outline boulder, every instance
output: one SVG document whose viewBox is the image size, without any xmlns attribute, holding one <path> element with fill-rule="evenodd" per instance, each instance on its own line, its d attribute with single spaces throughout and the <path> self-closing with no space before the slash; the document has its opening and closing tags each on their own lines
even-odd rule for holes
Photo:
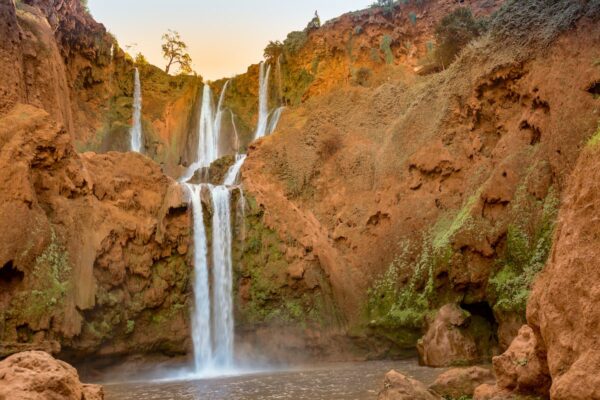
<svg viewBox="0 0 600 400">
<path fill-rule="evenodd" d="M 519 330 L 519 334 L 511 344 L 506 352 L 500 356 L 494 357 L 493 364 L 496 375 L 498 387 L 522 393 L 533 393 L 542 395 L 547 393 L 551 382 L 543 350 L 539 347 L 538 342 L 531 327 L 525 325 Z"/>
<path fill-rule="evenodd" d="M 0 400 L 104 400 L 103 387 L 96 385 L 83 385 L 80 381 L 77 371 L 67 363 L 55 359 L 47 353 L 39 351 L 30 351 L 13 355 L 0 363 Z"/>
<path fill-rule="evenodd" d="M 378 400 L 441 400 L 441 397 L 431 392 L 423 383 L 408 377 L 394 370 L 392 370 L 386 374 L 383 387 L 378 396 Z"/>
<path fill-rule="evenodd" d="M 454 398 L 459 398 L 463 396 L 472 396 L 476 388 L 484 384 L 493 384 L 495 380 L 493 372 L 490 369 L 477 366 L 465 368 L 457 368 L 451 369 L 439 375 L 435 382 L 429 388 L 443 396 Z"/>
<path fill-rule="evenodd" d="M 456 304 L 447 304 L 440 309 L 436 317 L 424 337 L 419 340 L 417 347 L 419 353 L 420 361 L 423 365 L 434 367 L 442 367 L 454 365 L 461 363 L 471 363 L 475 362 L 480 358 L 478 352 L 476 342 L 472 335 L 467 332 L 467 329 L 470 319 L 469 313 L 463 310 Z"/>
</svg>

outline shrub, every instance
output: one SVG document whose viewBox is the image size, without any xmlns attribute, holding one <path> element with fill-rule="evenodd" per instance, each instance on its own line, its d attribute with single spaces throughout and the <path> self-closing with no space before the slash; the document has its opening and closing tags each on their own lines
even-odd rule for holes
<svg viewBox="0 0 600 400">
<path fill-rule="evenodd" d="M 448 66 L 454 61 L 461 50 L 470 42 L 481 35 L 486 29 L 487 24 L 485 20 L 475 18 L 469 8 L 459 8 L 454 11 L 443 18 L 437 26 L 435 30 L 435 34 L 437 43 L 436 56 L 436 60 L 439 66 L 443 69 Z"/>
<path fill-rule="evenodd" d="M 371 4 L 369 8 L 382 8 L 385 16 L 391 16 L 393 13 L 396 1 L 392 0 L 377 0 L 377 1 Z"/>
<path fill-rule="evenodd" d="M 411 24 L 415 25 L 417 21 L 417 16 L 414 12 L 410 12 L 409 15 L 409 19 L 411 23 Z"/>
<path fill-rule="evenodd" d="M 308 37 L 306 32 L 302 31 L 294 31 L 289 33 L 283 43 L 284 52 L 287 54 L 293 55 L 297 54 L 300 50 L 305 44 Z"/>
<path fill-rule="evenodd" d="M 391 48 L 392 38 L 388 35 L 384 35 L 381 41 L 380 48 L 380 50 L 384 53 L 384 57 L 386 64 L 390 64 L 394 62 L 394 57 Z"/>
</svg>

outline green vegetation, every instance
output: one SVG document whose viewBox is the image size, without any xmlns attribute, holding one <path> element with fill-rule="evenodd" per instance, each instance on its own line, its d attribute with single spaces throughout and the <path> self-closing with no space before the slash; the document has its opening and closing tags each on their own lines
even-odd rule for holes
<svg viewBox="0 0 600 400">
<path fill-rule="evenodd" d="M 384 15 L 388 17 L 392 15 L 394 10 L 396 1 L 394 0 L 378 0 L 376 1 L 370 5 L 370 8 L 379 8 L 383 9 L 384 13 Z"/>
<path fill-rule="evenodd" d="M 313 324 L 329 324 L 335 317 L 336 312 L 331 300 L 327 280 L 322 273 L 311 277 L 319 283 L 310 290 L 304 288 L 305 283 L 301 280 L 295 283 L 298 287 L 292 289 L 289 284 L 288 271 L 289 263 L 282 252 L 283 247 L 294 246 L 295 242 L 290 239 L 283 241 L 275 232 L 264 225 L 262 212 L 252 197 L 246 197 L 247 208 L 245 218 L 245 237 L 243 249 L 233 247 L 241 259 L 241 268 L 235 272 L 242 283 L 239 290 L 243 293 L 244 300 L 240 303 L 240 322 L 248 324 L 262 323 L 266 322 L 296 325 L 303 327 Z"/>
<path fill-rule="evenodd" d="M 537 202 L 542 211 L 539 221 L 532 221 L 533 217 L 529 211 L 525 211 L 522 218 L 515 218 L 515 222 L 509 225 L 506 240 L 506 246 L 503 257 L 498 261 L 500 268 L 489 280 L 489 286 L 492 296 L 496 299 L 494 307 L 495 311 L 512 312 L 524 314 L 531 287 L 538 273 L 543 269 L 551 248 L 554 229 L 559 204 L 559 200 L 555 191 L 552 187 L 543 202 Z M 524 186 L 517 195 L 517 204 L 526 196 Z"/>
<path fill-rule="evenodd" d="M 296 55 L 300 50 L 306 43 L 308 39 L 308 35 L 307 35 L 306 31 L 294 31 L 289 33 L 283 43 L 284 54 L 290 56 Z"/>
<path fill-rule="evenodd" d="M 163 42 L 162 47 L 163 57 L 168 61 L 164 72 L 168 74 L 172 66 L 177 65 L 179 66 L 180 73 L 185 74 L 190 74 L 192 71 L 191 65 L 192 61 L 191 57 L 187 51 L 187 45 L 181 38 L 179 32 L 172 30 L 168 30 L 162 37 Z"/>
<path fill-rule="evenodd" d="M 412 12 L 410 12 L 409 15 L 409 20 L 413 26 L 414 25 L 415 25 L 417 21 L 417 17 L 416 13 Z"/>
<path fill-rule="evenodd" d="M 384 35 L 381 41 L 380 46 L 380 50 L 384 53 L 384 57 L 386 64 L 392 64 L 394 60 L 394 57 L 391 48 L 392 38 L 388 35 Z"/>
<path fill-rule="evenodd" d="M 371 286 L 368 292 L 367 313 L 372 325 L 401 346 L 412 346 L 420 336 L 428 316 L 432 316 L 442 304 L 461 301 L 461 295 L 452 292 L 450 288 L 443 289 L 437 286 L 436 278 L 440 272 L 447 271 L 451 266 L 454 254 L 451 241 L 459 231 L 473 230 L 475 226 L 472 211 L 480 195 L 479 190 L 466 200 L 462 208 L 450 216 L 440 218 L 436 224 L 424 234 L 419 242 L 404 241 L 400 254 L 391 264 L 385 274 Z M 473 330 L 478 329 L 478 321 L 473 318 Z M 490 344 L 482 342 L 482 348 L 487 349 Z"/>
<path fill-rule="evenodd" d="M 31 291 L 21 293 L 25 298 L 21 299 L 25 307 L 23 311 L 23 317 L 27 319 L 36 321 L 54 314 L 62 309 L 67 294 L 70 287 L 70 281 L 71 269 L 68 252 L 58 242 L 55 232 L 51 232 L 51 241 L 44 251 L 35 261 L 33 272 L 33 281 L 30 283 Z"/>
<path fill-rule="evenodd" d="M 456 58 L 462 49 L 470 42 L 481 35 L 486 30 L 487 24 L 486 20 L 475 18 L 469 8 L 459 8 L 444 17 L 436 27 L 435 32 L 437 44 L 435 59 L 439 67 L 443 69 L 449 66 Z"/>
<path fill-rule="evenodd" d="M 599 125 L 596 132 L 590 138 L 587 143 L 587 146 L 592 147 L 594 147 L 600 143 L 600 123 Z"/>
</svg>

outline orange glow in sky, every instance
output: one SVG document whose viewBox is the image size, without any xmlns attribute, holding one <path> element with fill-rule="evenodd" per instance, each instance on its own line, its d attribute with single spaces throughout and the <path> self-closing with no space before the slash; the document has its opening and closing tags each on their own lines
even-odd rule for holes
<svg viewBox="0 0 600 400">
<path fill-rule="evenodd" d="M 169 29 L 177 30 L 189 47 L 189 52 L 192 57 L 194 70 L 207 79 L 212 80 L 245 72 L 247 67 L 262 60 L 263 51 L 269 40 L 283 40 L 290 31 L 303 29 L 317 10 L 323 22 L 347 12 L 365 8 L 370 4 L 369 0 L 187 0 L 89 0 L 89 7 L 94 17 L 116 36 L 122 48 L 127 49 L 133 55 L 141 51 L 151 63 L 161 67 L 165 65 L 161 52 L 161 36 Z"/>
</svg>

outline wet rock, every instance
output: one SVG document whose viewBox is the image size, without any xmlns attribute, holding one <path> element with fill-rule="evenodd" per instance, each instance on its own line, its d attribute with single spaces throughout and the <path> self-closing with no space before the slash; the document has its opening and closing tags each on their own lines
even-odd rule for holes
<svg viewBox="0 0 600 400">
<path fill-rule="evenodd" d="M 104 396 L 102 387 L 97 385 L 83 385 L 80 381 L 77 372 L 73 367 L 66 363 L 55 359 L 47 353 L 38 351 L 31 351 L 16 354 L 0 362 L 0 399 L 21 400 L 51 400 L 55 399 L 68 400 L 103 400 Z"/>
<path fill-rule="evenodd" d="M 470 314 L 455 304 L 449 304 L 442 307 L 424 337 L 420 339 L 417 345 L 421 363 L 428 366 L 439 367 L 454 365 L 458 363 L 470 363 L 478 361 L 479 357 L 475 340 L 466 330 L 470 320 Z"/>
<path fill-rule="evenodd" d="M 378 396 L 378 400 L 441 400 L 441 397 L 431 392 L 423 383 L 408 377 L 394 370 L 392 370 L 386 374 L 383 387 Z"/>
<path fill-rule="evenodd" d="M 462 396 L 472 396 L 476 388 L 483 384 L 489 384 L 494 383 L 495 379 L 493 373 L 490 369 L 477 366 L 466 368 L 455 368 L 447 371 L 441 374 L 430 388 L 440 395 L 458 399 Z"/>
</svg>

